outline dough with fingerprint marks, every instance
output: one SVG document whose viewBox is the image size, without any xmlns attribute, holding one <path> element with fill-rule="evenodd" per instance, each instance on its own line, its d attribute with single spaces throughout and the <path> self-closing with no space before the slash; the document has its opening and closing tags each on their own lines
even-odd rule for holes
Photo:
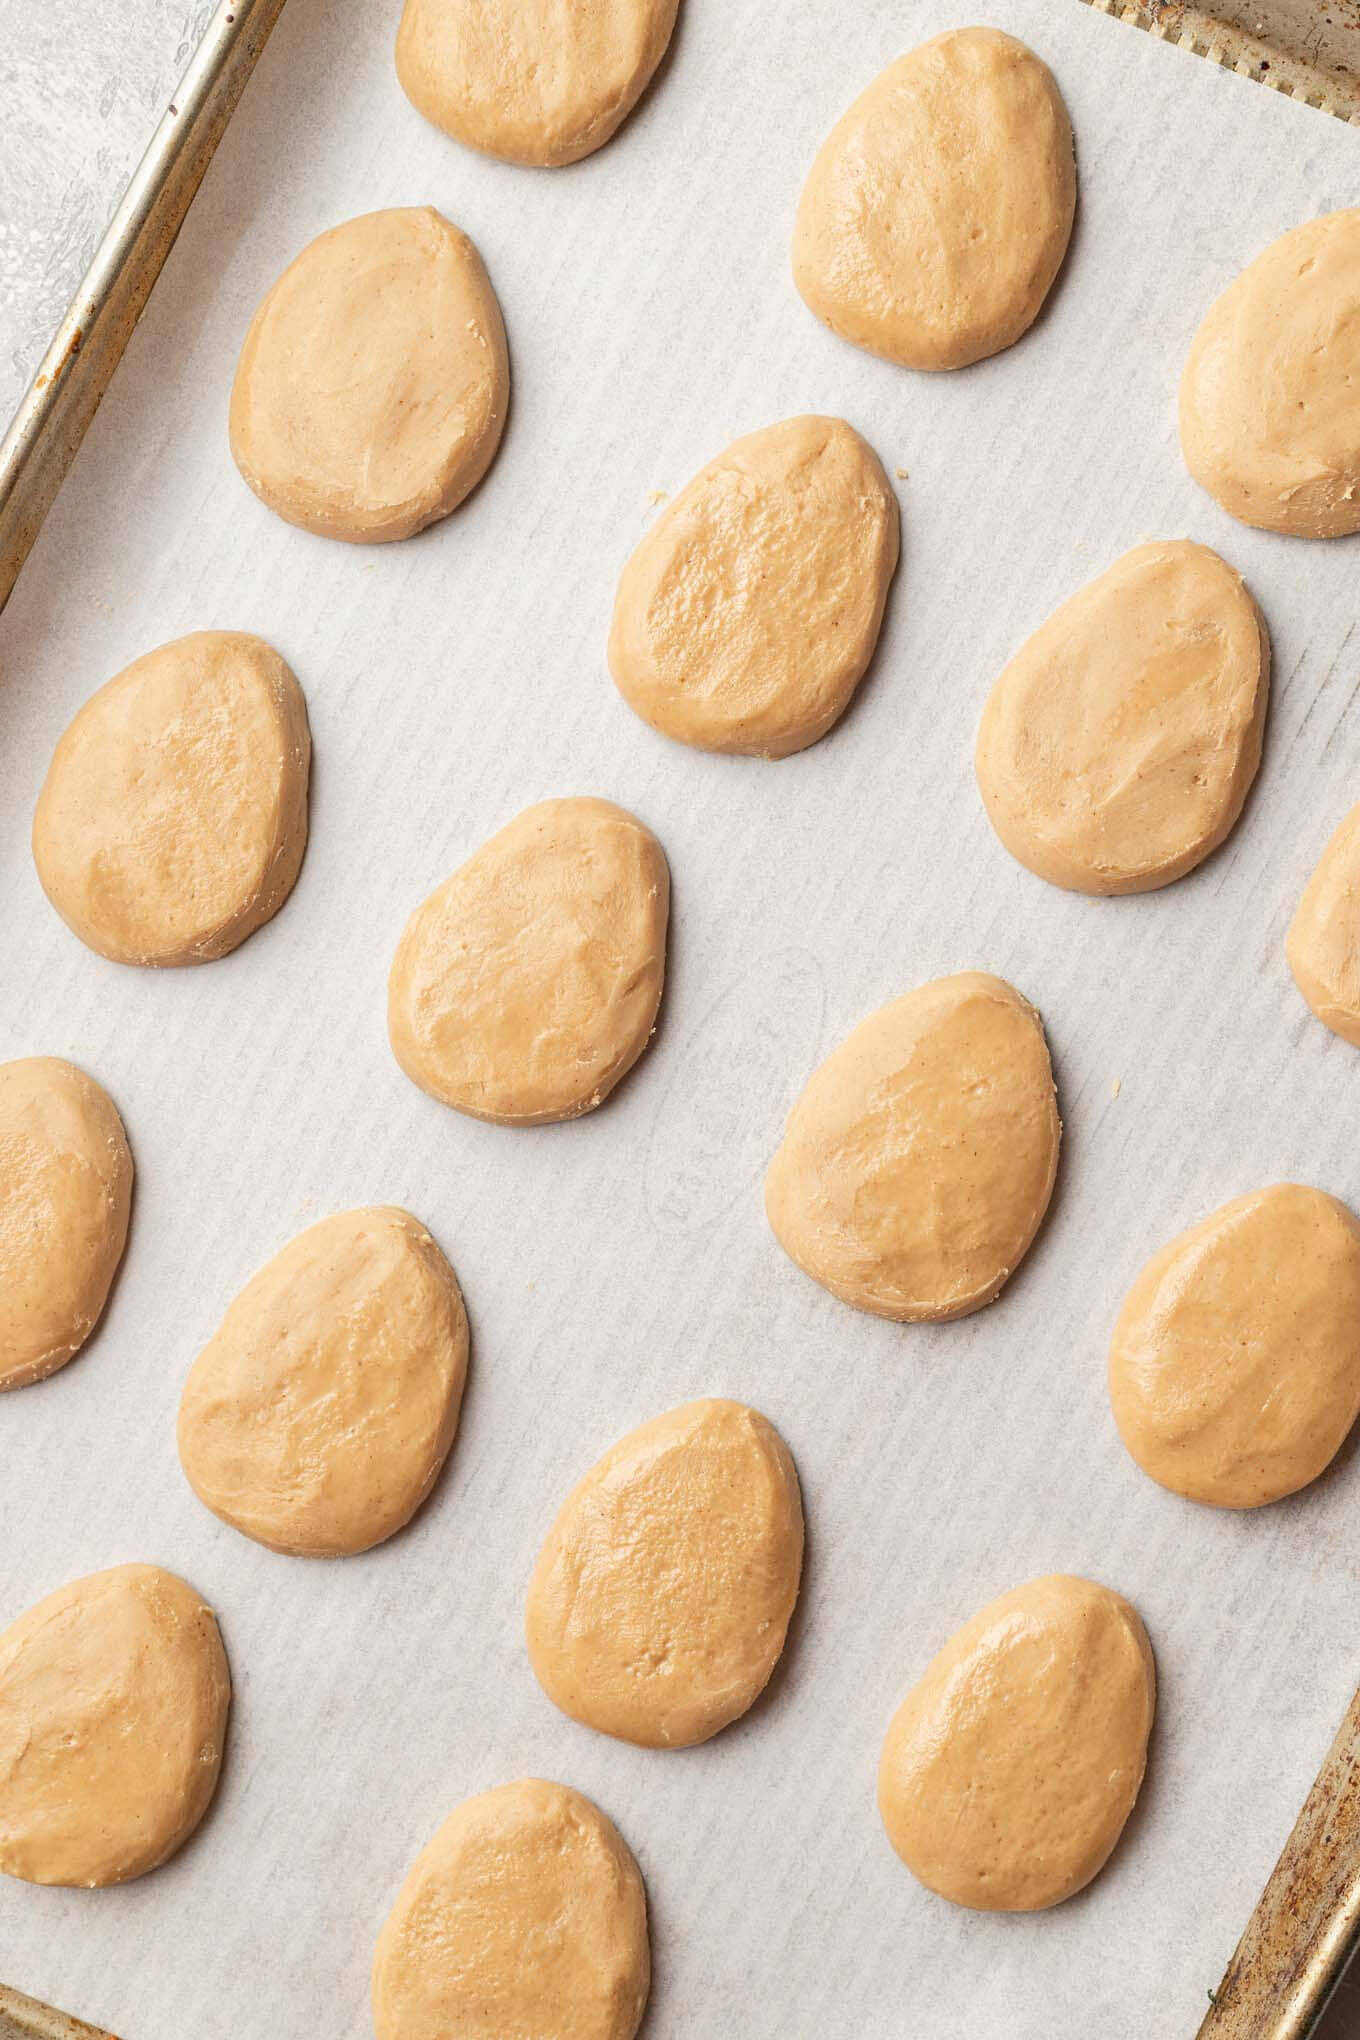
<svg viewBox="0 0 1360 2040">
<path fill-rule="evenodd" d="M 376 211 L 331 228 L 304 247 L 261 302 L 245 337 L 231 394 L 229 426 L 232 455 L 247 484 L 280 518 L 318 534 L 356 543 L 406 539 L 456 508 L 485 475 L 500 442 L 509 402 L 509 359 L 500 307 L 480 255 L 467 235 L 431 207 Z"/>
<path fill-rule="evenodd" d="M 1061 1130 L 1047 1044 L 1039 1014 L 1011 985 L 989 973 L 967 972 L 927 983 L 868 1016 L 815 1072 L 793 1109 L 765 1182 L 765 1209 L 775 1236 L 792 1259 L 831 1293 L 860 1309 L 898 1321 L 955 1319 L 991 1302 L 1024 1258 L 1044 1217 L 1055 1179 Z"/>
<path fill-rule="evenodd" d="M 389 975 L 389 1035 L 394 1054 L 406 1074 L 426 1092 L 463 1113 L 507 1124 L 532 1125 L 577 1117 L 599 1106 L 641 1055 L 653 1031 L 663 986 L 670 878 L 660 843 L 635 816 L 605 800 L 575 797 L 549 800 L 527 809 L 493 836 L 412 914 L 400 940 Z"/>
<path fill-rule="evenodd" d="M 1035 320 L 1065 257 L 1075 211 L 1076 185 L 1071 126 L 1059 90 L 1048 67 L 1021 42 L 993 28 L 969 27 L 939 35 L 894 62 L 865 89 L 832 131 L 813 164 L 798 209 L 793 246 L 794 281 L 807 304 L 834 332 L 856 345 L 906 367 L 928 370 L 958 369 L 1010 347 Z"/>
<path fill-rule="evenodd" d="M 396 61 L 399 82 L 415 107 L 444 133 L 482 152 L 515 164 L 549 167 L 571 164 L 600 148 L 612 137 L 644 93 L 668 48 L 679 0 L 595 0 L 563 6 L 559 0 L 406 0 L 398 31 Z"/>
<path fill-rule="evenodd" d="M 1107 1861 L 1132 1810 L 1142 1782 L 1156 1698 L 1155 1667 L 1144 1624 L 1127 1600 L 1102 1585 L 1075 1576 L 1053 1575 L 1031 1581 L 988 1604 L 943 1647 L 895 1714 L 884 1741 L 878 1777 L 878 1808 L 893 1848 L 923 1885 L 958 1904 L 983 1910 L 1032 1911 L 1059 1903 L 1090 1883 Z"/>
<path fill-rule="evenodd" d="M 799 1588 L 804 1532 L 799 1484 L 790 1454 L 776 1431 L 761 1414 L 737 1402 L 709 1398 L 675 1409 L 627 1434 L 586 1474 L 565 1502 L 538 1558 L 526 1602 L 526 1636 L 535 1674 L 553 1702 L 572 1718 L 612 1736 L 650 1747 L 677 1748 L 705 1741 L 745 1713 L 764 1689 L 781 1654 Z"/>
<path fill-rule="evenodd" d="M 609 1818 L 584 1795 L 557 1783 L 530 1778 L 493 1788 L 459 1804 L 416 1858 L 377 1940 L 372 1970 L 372 2013 L 377 2040 L 591 2040 L 634 2040 L 651 1985 L 645 1893 L 633 1855 Z"/>
<path fill-rule="evenodd" d="M 705 467 L 661 514 L 626 564 L 617 589 L 609 647 L 609 663 L 619 691 L 635 712 L 661 733 L 699 748 L 777 758 L 801 750 L 821 738 L 844 712 L 872 659 L 899 550 L 898 501 L 872 448 L 841 419 L 804 415 L 742 437 Z"/>
<path fill-rule="evenodd" d="M 1360 531 L 1360 207 L 1309 220 L 1269 244 L 1211 306 L 1192 343 L 1180 385 L 1180 431 L 1183 454 L 1191 474 L 1230 514 L 1249 525 L 1289 535 L 1325 539 Z"/>
<path fill-rule="evenodd" d="M 226 1658 L 214 1614 L 183 1579 L 150 1564 L 128 1564 L 76 1580 L 35 1605 L 0 1636 L 0 1871 L 35 1883 L 95 1887 L 120 1883 L 154 1869 L 178 1849 L 199 1824 L 216 1790 L 231 1692 Z"/>
<path fill-rule="evenodd" d="M 33 853 L 43 889 L 64 920 L 88 947 L 119 963 L 164 967 L 209 962 L 228 954 L 279 911 L 297 879 L 307 842 L 310 739 L 305 700 L 291 669 L 266 641 L 245 633 L 206 630 L 171 642 L 139 658 L 91 697 L 61 737 L 39 798 L 33 829 Z"/>
<path fill-rule="evenodd" d="M 1111 1404 L 1122 1441 L 1138 1464 L 1159 1484 L 1192 1500 L 1235 1509 L 1257 1508 L 1305 1487 L 1328 1467 L 1360 1412 L 1360 1224 L 1345 1204 L 1312 1186 L 1283 1182 L 1236 1198 L 1166 1244 L 1148 1261 L 1127 1295 L 1112 1337 L 1108 1367 Z"/>
<path fill-rule="evenodd" d="M 1263 619 L 1239 574 L 1210 549 L 1188 540 L 1141 545 L 1063 603 L 1021 648 L 996 682 L 983 713 L 974 758 L 979 787 L 997 835 L 1019 861 L 1052 884 L 1097 895 L 1138 893 L 1166 885 L 1193 869 L 1224 841 L 1237 820 L 1259 765 L 1268 692 L 1270 645 Z"/>
<path fill-rule="evenodd" d="M 83 1346 L 101 1316 L 125 1247 L 134 1167 L 119 1113 L 103 1088 L 77 1066 L 53 1056 L 0 1063 L 0 1391 L 37 1382 L 64 1366 Z"/>
<path fill-rule="evenodd" d="M 276 1550 L 304 1556 L 334 1556 L 366 1550 L 401 1529 L 430 1493 L 454 1440 L 465 1381 L 469 1341 L 467 1318 L 456 1275 L 428 1231 L 410 1214 L 396 1207 L 364 1207 L 323 1220 L 300 1234 L 251 1278 L 190 1370 L 181 1398 L 177 1435 L 182 1466 L 199 1499 L 230 1525 Z"/>
</svg>

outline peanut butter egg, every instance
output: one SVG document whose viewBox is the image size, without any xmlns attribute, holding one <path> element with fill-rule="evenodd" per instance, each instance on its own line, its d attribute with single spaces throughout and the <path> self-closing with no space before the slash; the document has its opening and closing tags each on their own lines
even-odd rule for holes
<svg viewBox="0 0 1360 2040">
<path fill-rule="evenodd" d="M 528 1126 L 576 1117 L 600 1105 L 640 1056 L 653 1031 L 663 986 L 670 878 L 664 854 L 652 832 L 623 808 L 592 797 L 539 802 L 501 829 L 413 913 L 400 940 L 389 975 L 389 1036 L 396 1059 L 413 1082 L 441 1101 L 474 1117 Z"/>
<path fill-rule="evenodd" d="M 188 1373 L 177 1419 L 179 1454 L 187 1477 L 204 1504 L 236 1529 L 275 1550 L 303 1556 L 336 1556 L 365 1550 L 401 1529 L 421 1505 L 438 1477 L 456 1432 L 468 1360 L 468 1325 L 459 1285 L 443 1253 L 419 1221 L 397 1207 L 365 1207 L 325 1219 L 296 1237 L 251 1278 Z"/>
<path fill-rule="evenodd" d="M 494 1788 L 459 1804 L 417 1856 L 377 1940 L 372 1970 L 372 2013 L 377 2040 L 570 2040 L 634 2040 L 649 1995 L 650 1959 L 645 1892 L 634 1857 L 609 1818 L 584 1795 L 554 1782 L 528 1778 Z"/>
<path fill-rule="evenodd" d="M 1248 525 L 1290 535 L 1324 539 L 1360 531 L 1360 207 L 1309 220 L 1273 242 L 1247 266 L 1210 308 L 1192 343 L 1180 385 L 1180 434 L 1184 457 L 1191 474 L 1229 513 Z"/>
<path fill-rule="evenodd" d="M 658 518 L 627 562 L 617 590 L 608 658 L 618 690 L 638 715 L 665 735 L 700 748 L 777 758 L 816 743 L 845 711 L 872 658 L 899 549 L 899 508 L 876 454 L 850 426 L 837 418 L 809 416 L 786 420 L 740 439 L 698 473 Z"/>
<path fill-rule="evenodd" d="M 1288 963 L 1301 993 L 1315 1014 L 1331 1030 L 1353 1045 L 1360 1046 L 1360 807 L 1351 809 L 1335 830 L 1303 892 L 1288 933 L 1286 949 Z"/>
<path fill-rule="evenodd" d="M 1116 1424 L 1131 1455 L 1155 1481 L 1192 1500 L 1238 1509 L 1261 1507 L 1310 1483 L 1328 1466 L 1360 1413 L 1360 1223 L 1340 1200 L 1309 1186 L 1283 1182 L 1235 1199 L 1162 1247 L 1144 1267 L 1125 1300 L 1109 1348 L 1109 1388 Z"/>
<path fill-rule="evenodd" d="M 708 1398 L 679 1407 L 629 1433 L 588 1472 L 566 1500 L 540 1553 L 526 1600 L 526 1636 L 534 1671 L 546 1693 L 564 1713 L 605 1733 L 651 1747 L 677 1748 L 706 1740 L 747 1711 L 768 1681 L 782 1651 L 800 1580 L 804 1526 L 799 1485 L 788 1449 L 765 1417 L 740 1403 Z"/>
<path fill-rule="evenodd" d="M 894 62 L 865 89 L 830 133 L 811 169 L 798 209 L 793 246 L 794 279 L 806 303 L 833 331 L 854 344 L 907 367 L 934 371 L 962 367 L 1010 347 L 1033 323 L 1063 262 L 1074 218 L 1076 185 L 1071 125 L 1058 88 L 1047 66 L 1019 40 L 993 28 L 971 27 L 940 34 Z"/>
<path fill-rule="evenodd" d="M 1143 1622 L 1130 1604 L 1112 1590 L 1080 1577 L 1053 1575 L 1033 1580 L 986 1605 L 943 1647 L 894 1715 L 884 1743 L 878 1777 L 878 1807 L 893 1848 L 923 1885 L 956 1903 L 985 1910 L 1030 1912 L 1071 1897 L 1100 1872 L 1118 1840 L 1141 1788 L 1155 1705 L 1155 1670 Z"/>
<path fill-rule="evenodd" d="M 1040 1016 L 1012 986 L 987 973 L 967 972 L 922 985 L 864 1020 L 814 1074 L 795 1106 L 765 1180 L 765 1206 L 774 1235 L 793 1260 L 825 1288 L 855 1307 L 899 1321 L 955 1319 L 992 1301 L 1024 1257 L 1046 1212 L 1055 1177 L 1061 1130 L 1047 1045 Z"/>
<path fill-rule="evenodd" d="M 396 46 L 397 77 L 412 104 L 435 125 L 460 142 L 503 161 L 530 166 L 553 167 L 571 164 L 603 146 L 622 124 L 644 92 L 668 48 L 679 0 L 596 0 L 565 6 L 550 0 L 405 0 Z"/>
<path fill-rule="evenodd" d="M 0 1064 L 0 1391 L 36 1382 L 64 1366 L 82 1347 L 100 1318 L 124 1250 L 131 1204 L 133 1165 L 120 1116 L 104 1088 L 75 1065 L 56 1057 L 33 1057 Z"/>
<path fill-rule="evenodd" d="M 1222 843 L 1236 822 L 1259 765 L 1268 690 L 1269 642 L 1263 619 L 1239 574 L 1210 549 L 1187 540 L 1139 546 L 1062 604 L 1027 641 L 998 678 L 982 715 L 974 765 L 991 823 L 1012 856 L 1052 884 L 1092 894 L 1125 894 L 1155 889 L 1185 875 Z"/>
<path fill-rule="evenodd" d="M 45 1597 L 0 1635 L 0 1870 L 31 1882 L 94 1887 L 120 1883 L 154 1869 L 178 1849 L 200 1822 L 216 1790 L 230 1697 L 227 1662 L 214 1614 L 182 1579 L 153 1565 L 128 1564 L 81 1578 Z"/>
</svg>

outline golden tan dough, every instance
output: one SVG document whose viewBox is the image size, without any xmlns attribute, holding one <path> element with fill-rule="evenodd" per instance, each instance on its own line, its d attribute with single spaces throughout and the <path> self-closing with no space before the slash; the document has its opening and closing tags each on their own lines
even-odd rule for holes
<svg viewBox="0 0 1360 2040">
<path fill-rule="evenodd" d="M 1259 764 L 1268 691 L 1269 641 L 1262 617 L 1239 574 L 1207 547 L 1188 541 L 1164 541 L 1138 547 L 1060 606 L 1019 651 L 997 680 L 981 718 L 975 761 L 978 783 L 993 826 L 1008 850 L 1034 873 L 1059 886 L 1101 895 L 1147 891 L 1182 877 L 1220 845 L 1236 822 Z"/>
<path fill-rule="evenodd" d="M 200 1499 L 227 1523 L 276 1550 L 303 1556 L 334 1556 L 366 1550 L 401 1529 L 429 1494 L 454 1440 L 466 1373 L 469 1339 L 466 1315 L 455 1273 L 423 1225 L 396 1207 L 367 1207 L 344 1212 L 307 1229 L 257 1272 L 231 1305 L 221 1326 L 190 1369 L 179 1406 L 178 1435 L 181 1464 Z"/>
<path fill-rule="evenodd" d="M 958 369 L 1011 346 L 1033 323 L 1063 262 L 1074 216 L 1076 187 L 1071 126 L 1052 73 L 1025 45 L 996 29 L 971 27 L 936 36 L 893 63 L 868 86 L 831 132 L 812 167 L 799 204 L 793 244 L 793 273 L 798 290 L 813 312 L 843 339 L 902 365 L 923 370 Z"/>
<path fill-rule="evenodd" d="M 1332 1031 L 1354 1045 L 1360 1046 L 1360 806 L 1353 807 L 1334 831 L 1301 897 L 1286 940 L 1287 961 L 1300 991 L 1315 1014 Z"/>
<path fill-rule="evenodd" d="M 782 758 L 817 741 L 844 712 L 873 655 L 899 548 L 898 504 L 875 453 L 847 423 L 834 417 L 804 416 L 783 421 L 738 440 L 698 473 L 649 530 L 630 558 L 619 582 L 609 643 L 609 663 L 620 693 L 643 719 L 667 736 L 709 750 Z"/>
<path fill-rule="evenodd" d="M 307 841 L 310 741 L 305 701 L 292 671 L 266 641 L 245 633 L 206 630 L 171 642 L 137 659 L 90 698 L 58 742 L 35 812 L 32 849 L 43 889 L 64 920 L 88 947 L 119 963 L 171 967 L 214 960 L 230 952 L 277 913 L 297 880 Z"/>
<path fill-rule="evenodd" d="M 588 1472 L 566 1500 L 540 1553 L 526 1598 L 526 1636 L 535 1675 L 562 1712 L 597 1730 L 648 1747 L 675 1748 L 705 1741 L 747 1711 L 767 1684 L 782 1651 L 798 1591 L 803 1547 L 803 1519 L 798 1478 L 786 1446 L 764 1416 L 737 1402 L 709 1398 L 679 1407 L 627 1434 Z"/>
<path fill-rule="evenodd" d="M 1308 221 L 1268 245 L 1213 304 L 1193 340 L 1180 385 L 1181 448 L 1192 476 L 1231 514 L 1246 524 L 1290 535 L 1325 539 L 1360 531 L 1360 207 Z"/>
<path fill-rule="evenodd" d="M 1074 1576 L 1052 1575 L 1031 1581 L 989 1603 L 945 1645 L 898 1709 L 883 1745 L 878 1784 L 879 1810 L 893 1848 L 923 1885 L 956 1903 L 983 1910 L 1032 1911 L 1056 1904 L 1083 1888 L 1104 1866 L 1126 1824 L 1142 1782 L 1157 1690 L 1152 1652 L 1142 1621 L 1128 1601 L 1104 1586 Z"/>
<path fill-rule="evenodd" d="M 649 1993 L 650 1963 L 645 1894 L 635 1860 L 611 1821 L 585 1796 L 556 1783 L 524 1778 L 473 1797 L 457 1806 L 416 1859 L 377 1940 L 372 1975 L 372 2009 L 377 2040 L 634 2040 Z"/>
<path fill-rule="evenodd" d="M 458 228 L 428 206 L 373 212 L 336 226 L 313 240 L 286 269 L 258 308 L 244 342 L 231 394 L 230 439 L 234 459 L 248 485 L 279 517 L 319 534 L 358 543 L 405 539 L 455 509 L 486 474 L 501 439 L 509 400 L 509 356 L 499 304 L 476 247 Z"/>
<path fill-rule="evenodd" d="M 855 1307 L 900 1321 L 952 1319 L 990 1303 L 1024 1257 L 1044 1216 L 1054 1182 L 1061 1131 L 1047 1046 L 1039 1014 L 1008 983 L 986 973 L 966 972 L 923 985 L 865 1019 L 815 1073 L 797 1102 L 765 1180 L 765 1206 L 774 1235 L 793 1260 L 824 1287 Z"/>
<path fill-rule="evenodd" d="M 216 1788 L 230 1697 L 228 1665 L 213 1613 L 182 1579 L 153 1565 L 128 1564 L 81 1578 L 45 1597 L 0 1635 L 0 1870 L 34 1883 L 91 1886 L 118 1884 L 155 1868 L 178 1849 L 202 1820 Z"/>
<path fill-rule="evenodd" d="M 454 138 L 489 155 L 516 164 L 547 167 L 571 164 L 603 146 L 642 97 L 669 45 L 679 0 L 527 0 L 405 0 L 396 43 L 397 76 L 409 99 L 427 119 Z"/>
<path fill-rule="evenodd" d="M 389 1034 L 395 1058 L 412 1081 L 441 1101 L 473 1116 L 508 1124 L 531 1125 L 575 1117 L 597 1107 L 638 1059 L 653 1030 L 663 985 L 670 877 L 661 845 L 635 816 L 607 801 L 587 797 L 549 800 L 530 807 L 494 835 L 411 915 L 399 943 L 389 976 Z"/>
<path fill-rule="evenodd" d="M 0 1064 L 0 1391 L 37 1382 L 64 1366 L 86 1342 L 102 1313 L 126 1243 L 134 1167 L 121 1120 L 107 1092 L 83 1071 L 60 1058 L 37 1057 Z"/>
<path fill-rule="evenodd" d="M 1155 1481 L 1195 1501 L 1244 1510 L 1270 1503 L 1308 1484 L 1328 1466 L 1360 1412 L 1360 1225 L 1344 1204 L 1315 1188 L 1285 1182 L 1237 1198 L 1171 1241 L 1149 1260 L 1129 1292 L 1112 1335 L 1108 1383 L 1116 1424 L 1131 1455 Z"/>
</svg>

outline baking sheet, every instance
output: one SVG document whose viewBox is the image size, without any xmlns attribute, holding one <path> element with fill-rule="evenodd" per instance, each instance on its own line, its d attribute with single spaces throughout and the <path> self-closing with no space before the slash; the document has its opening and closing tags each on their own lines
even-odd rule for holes
<svg viewBox="0 0 1360 2040">
<path fill-rule="evenodd" d="M 1211 0 L 1202 8 L 1183 0 L 1087 0 L 1087 4 L 1156 36 L 1163 37 L 1283 93 L 1345 119 L 1360 123 L 1360 0 Z"/>
<path fill-rule="evenodd" d="M 1192 2032 L 1360 1675 L 1355 1452 L 1304 1496 L 1253 1516 L 1202 1511 L 1155 1488 L 1126 1458 L 1107 1413 L 1103 1351 L 1122 1293 L 1152 1248 L 1231 1194 L 1296 1176 L 1360 1203 L 1360 1060 L 1306 1014 L 1281 953 L 1293 901 L 1334 823 L 1360 792 L 1360 549 L 1246 532 L 1193 488 L 1177 455 L 1174 388 L 1190 334 L 1211 298 L 1272 235 L 1360 193 L 1360 157 L 1349 129 L 1078 7 L 996 0 L 985 11 L 1054 63 L 1078 133 L 1082 202 L 1070 261 L 1040 326 L 1013 352 L 955 377 L 915 377 L 842 346 L 793 293 L 785 251 L 800 180 L 825 131 L 862 84 L 911 41 L 973 17 L 953 4 L 687 0 L 673 57 L 637 118 L 594 160 L 543 176 L 475 159 L 419 120 L 392 74 L 396 0 L 355 10 L 291 0 L 0 627 L 0 1054 L 65 1053 L 102 1078 L 123 1110 L 139 1171 L 128 1257 L 100 1335 L 64 1373 L 0 1401 L 0 1617 L 84 1571 L 138 1557 L 182 1571 L 218 1608 L 237 1686 L 223 1788 L 199 1835 L 168 1867 L 121 1891 L 73 1893 L 0 1883 L 0 1977 L 135 2040 L 362 2037 L 371 1941 L 413 1854 L 458 1798 L 523 1772 L 564 1778 L 616 1817 L 647 1876 L 657 1977 L 645 2040 L 855 2035 L 857 2040 L 1122 2040 Z M 987 686 L 1013 647 L 1069 591 L 1137 541 L 1184 533 L 1217 546 L 1245 572 L 1271 623 L 1277 675 L 1262 778 L 1226 850 L 1166 893 L 1104 903 L 1061 894 L 1016 867 L 990 833 L 970 773 L 971 734 Z M 865 1012 L 930 975 L 975 965 L 1010 976 L 1045 1013 L 1067 1132 L 1059 1189 L 1041 1241 L 998 1305 L 952 1327 L 898 1328 L 846 1311 L 785 1262 L 763 1223 L 759 1176 L 808 1070 Z M 431 1225 L 464 1281 L 475 1341 L 462 1429 L 443 1481 L 411 1530 L 361 1559 L 309 1564 L 262 1551 L 205 1513 L 178 1471 L 173 1422 L 183 1374 L 242 1281 L 305 1222 L 360 1201 L 400 1201 Z M 667 746 L 616 699 L 602 657 L 615 575 L 655 505 L 736 434 L 804 408 L 845 414 L 903 478 L 904 554 L 879 658 L 851 714 L 821 746 L 776 766 Z M 521 1594 L 540 1539 L 574 1478 L 627 1426 L 704 1392 L 750 1399 L 776 1421 L 799 1461 L 810 1524 L 806 1585 L 785 1665 L 753 1714 L 704 1749 L 662 1756 L 611 1743 L 559 1717 L 533 1682 L 520 1637 Z M 224 415 L 235 350 L 257 297 L 308 236 L 358 210 L 424 200 L 442 207 L 479 241 L 505 308 L 516 382 L 508 435 L 490 477 L 460 513 L 412 543 L 369 551 L 328 544 L 274 521 L 231 468 Z M 291 903 L 232 958 L 194 972 L 136 973 L 88 955 L 43 902 L 27 850 L 32 805 L 56 735 L 89 691 L 150 644 L 207 624 L 262 631 L 291 659 L 307 693 L 316 747 L 310 852 Z M 519 806 L 564 791 L 621 799 L 658 830 L 673 863 L 670 984 L 654 1046 L 606 1108 L 575 1125 L 516 1133 L 459 1119 L 411 1088 L 384 1043 L 384 974 L 409 908 Z M 1147 1785 L 1122 1847 L 1090 1891 L 1048 1916 L 971 1916 L 921 1891 L 893 1857 L 873 1811 L 874 1766 L 888 1714 L 938 1645 L 990 1595 L 1051 1568 L 1094 1574 L 1139 1604 L 1157 1649 L 1162 1696 Z"/>
</svg>

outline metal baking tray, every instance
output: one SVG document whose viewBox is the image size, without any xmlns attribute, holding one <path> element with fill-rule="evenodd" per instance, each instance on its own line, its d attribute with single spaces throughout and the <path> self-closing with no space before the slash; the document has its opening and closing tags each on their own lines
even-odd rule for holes
<svg viewBox="0 0 1360 2040">
<path fill-rule="evenodd" d="M 1093 8 L 1339 118 L 1360 124 L 1360 0 L 1215 0 L 1201 7 L 1183 0 L 1085 0 Z"/>
<path fill-rule="evenodd" d="M 223 0 L 111 221 L 108 230 L 0 447 L 0 608 L 6 599 L 112 375 L 254 64 L 282 10 L 283 0 Z M 1360 1698 L 1342 1730 L 1201 2031 L 1261 2040 L 1299 2040 L 1314 2029 L 1360 1934 Z M 1360 0 L 1219 0 L 1201 7 L 1178 0 L 1082 0 L 1095 11 L 1194 53 L 1334 117 L 1360 125 Z M 0 2040 L 114 2040 L 112 2036 L 0 1985 Z M 1265 1907 L 1291 1922 L 1289 1944 L 1266 1942 Z M 1335 1845 L 1344 1829 L 1355 1849 L 1348 1869 L 1338 1868 Z M 1312 1933 L 1301 1920 L 1305 1897 L 1314 1908 Z"/>
</svg>

